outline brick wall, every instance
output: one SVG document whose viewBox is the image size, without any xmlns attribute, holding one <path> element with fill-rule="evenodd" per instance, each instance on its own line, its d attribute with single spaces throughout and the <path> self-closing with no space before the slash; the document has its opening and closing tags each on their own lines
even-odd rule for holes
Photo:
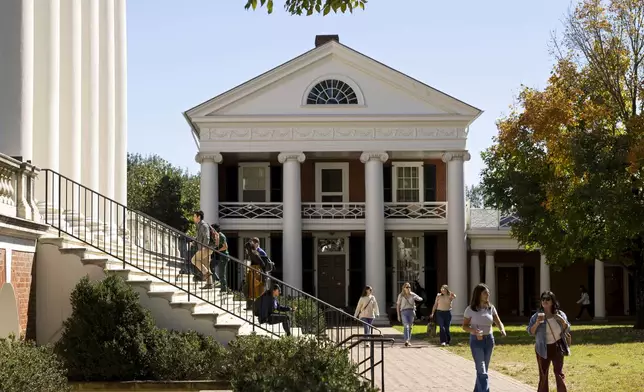
<svg viewBox="0 0 644 392">
<path fill-rule="evenodd" d="M 36 320 L 36 283 L 35 279 L 36 275 L 34 259 L 35 253 L 16 251 L 12 251 L 12 257 L 11 280 L 15 290 L 18 303 L 18 312 L 21 334 L 25 334 L 26 338 L 35 340 L 36 336 L 35 332 Z"/>
</svg>

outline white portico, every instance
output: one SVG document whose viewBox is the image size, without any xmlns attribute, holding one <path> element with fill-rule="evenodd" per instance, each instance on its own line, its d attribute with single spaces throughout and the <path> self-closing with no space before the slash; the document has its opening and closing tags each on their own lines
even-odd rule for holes
<svg viewBox="0 0 644 392">
<path fill-rule="evenodd" d="M 127 149 L 126 52 L 125 0 L 2 0 L 0 7 L 0 152 L 25 161 L 31 161 L 38 167 L 56 171 L 110 198 L 126 204 Z M 44 203 L 44 176 L 40 176 L 36 199 Z M 52 192 L 51 198 L 57 198 L 56 192 Z M 70 205 L 67 209 L 78 208 Z"/>
<path fill-rule="evenodd" d="M 316 48 L 256 78 L 187 111 L 185 115 L 198 141 L 197 161 L 201 163 L 201 200 L 207 221 L 219 221 L 223 229 L 240 240 L 254 233 L 272 244 L 273 257 L 279 260 L 283 280 L 297 287 L 309 288 L 312 292 L 344 306 L 358 285 L 371 285 L 380 304 L 391 303 L 403 279 L 425 281 L 425 276 L 438 273 L 436 265 L 426 267 L 423 258 L 445 257 L 443 250 L 429 250 L 423 238 L 447 232 L 448 239 L 448 282 L 462 299 L 467 297 L 467 273 L 463 163 L 470 158 L 466 150 L 467 128 L 482 112 L 475 108 L 381 64 L 362 54 L 339 43 L 337 36 L 318 36 Z M 353 268 L 349 265 L 362 258 L 365 265 Z M 328 244 L 313 252 L 309 247 L 322 243 Z M 464 301 L 454 313 L 462 315 Z M 336 299 L 333 292 L 342 292 Z"/>
</svg>

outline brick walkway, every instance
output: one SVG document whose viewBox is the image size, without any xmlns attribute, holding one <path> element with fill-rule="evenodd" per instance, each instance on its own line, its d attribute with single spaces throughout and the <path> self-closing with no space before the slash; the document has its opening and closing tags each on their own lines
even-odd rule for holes
<svg viewBox="0 0 644 392">
<path fill-rule="evenodd" d="M 385 372 L 386 390 L 391 392 L 400 390 L 456 392 L 461 391 L 473 391 L 476 372 L 472 361 L 461 357 L 446 350 L 422 341 L 415 341 L 412 347 L 406 348 L 401 342 L 402 334 L 392 328 L 381 328 L 383 334 L 397 339 L 396 345 L 385 349 Z M 490 389 L 497 392 L 535 392 L 534 388 L 494 371 L 490 371 Z M 380 385 L 379 376 L 375 376 L 379 386 Z"/>
</svg>

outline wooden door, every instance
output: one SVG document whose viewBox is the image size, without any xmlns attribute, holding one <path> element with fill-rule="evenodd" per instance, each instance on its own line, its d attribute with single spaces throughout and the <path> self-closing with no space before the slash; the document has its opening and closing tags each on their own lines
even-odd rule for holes
<svg viewBox="0 0 644 392">
<path fill-rule="evenodd" d="M 613 266 L 605 266 L 605 294 L 606 316 L 624 316 L 624 292 L 623 271 L 623 267 Z"/>
<path fill-rule="evenodd" d="M 318 297 L 323 301 L 337 307 L 345 307 L 346 268 L 345 263 L 345 255 L 326 255 L 320 254 L 318 257 Z"/>
<path fill-rule="evenodd" d="M 497 302 L 496 306 L 499 314 L 509 316 L 517 316 L 520 314 L 519 283 L 519 267 L 506 267 L 498 268 L 497 266 L 497 279 L 496 283 L 497 287 Z"/>
</svg>

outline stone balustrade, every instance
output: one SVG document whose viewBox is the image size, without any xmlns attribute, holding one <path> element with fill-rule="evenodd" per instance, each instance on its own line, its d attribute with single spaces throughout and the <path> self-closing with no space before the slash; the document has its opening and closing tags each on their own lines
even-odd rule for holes
<svg viewBox="0 0 644 392">
<path fill-rule="evenodd" d="M 40 170 L 28 162 L 22 162 L 4 154 L 0 153 L 0 215 L 20 218 L 36 222 L 40 222 L 41 218 L 34 197 L 35 180 Z"/>
</svg>

